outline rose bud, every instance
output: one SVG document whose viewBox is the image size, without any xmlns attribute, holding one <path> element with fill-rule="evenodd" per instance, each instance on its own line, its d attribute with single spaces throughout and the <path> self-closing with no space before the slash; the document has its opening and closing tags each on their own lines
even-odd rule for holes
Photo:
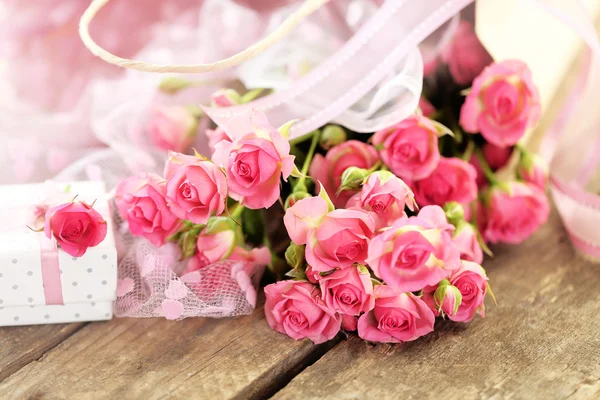
<svg viewBox="0 0 600 400">
<path fill-rule="evenodd" d="M 548 168 L 546 162 L 538 155 L 522 150 L 521 151 L 520 160 L 517 169 L 517 174 L 518 178 L 539 188 L 540 190 L 545 191 L 548 177 Z"/>
<path fill-rule="evenodd" d="M 499 147 L 493 144 L 489 143 L 485 143 L 482 148 L 482 152 L 485 159 L 489 167 L 494 171 L 500 169 L 506 165 L 510 159 L 513 151 L 513 147 Z"/>
<path fill-rule="evenodd" d="M 166 94 L 173 95 L 178 93 L 178 92 L 191 86 L 192 82 L 181 77 L 177 76 L 168 76 L 162 80 L 159 85 L 159 90 Z"/>
<path fill-rule="evenodd" d="M 408 182 L 408 185 L 413 188 L 417 202 L 420 206 L 429 205 L 443 205 L 451 201 L 467 204 L 474 200 L 477 196 L 476 170 L 472 165 L 458 158 L 450 158 L 442 157 L 435 171 L 426 178 L 412 182 Z"/>
<path fill-rule="evenodd" d="M 405 293 L 385 285 L 377 285 L 374 290 L 375 304 L 373 309 L 360 316 L 358 323 L 358 334 L 362 339 L 373 342 L 396 343 L 412 341 L 433 331 L 435 316 L 425 302 L 411 293 Z"/>
<path fill-rule="evenodd" d="M 342 127 L 335 125 L 328 125 L 323 128 L 321 135 L 319 144 L 324 150 L 329 150 L 333 147 L 341 144 L 347 140 L 347 136 L 346 132 Z"/>
<path fill-rule="evenodd" d="M 460 85 L 466 85 L 473 81 L 483 70 L 488 65 L 494 61 L 477 37 L 471 23 L 462 19 L 451 40 L 442 53 L 442 60 L 448 64 L 450 72 L 455 82 Z"/>
<path fill-rule="evenodd" d="M 179 218 L 190 221 L 196 224 L 205 224 L 212 215 L 219 215 L 224 211 L 227 194 L 227 181 L 224 173 L 217 165 L 210 161 L 194 156 L 190 156 L 179 153 L 171 153 L 165 169 L 166 187 L 166 201 L 172 213 Z"/>
<path fill-rule="evenodd" d="M 459 290 L 461 294 L 461 301 L 456 314 L 447 313 L 450 319 L 457 322 L 466 322 L 471 320 L 477 312 L 483 318 L 485 314 L 484 298 L 487 290 L 487 281 L 488 279 L 484 270 L 479 264 L 468 261 L 462 261 L 462 266 L 457 270 L 453 272 L 449 279 L 451 285 Z"/>
<path fill-rule="evenodd" d="M 376 132 L 372 138 L 373 145 L 380 151 L 381 158 L 394 174 L 404 179 L 415 180 L 424 178 L 430 175 L 436 168 L 440 159 L 438 147 L 438 131 L 433 122 L 426 117 L 415 115 L 404 120 L 389 128 Z"/>
<path fill-rule="evenodd" d="M 120 215 L 127 220 L 130 230 L 134 235 L 146 237 L 155 246 L 163 246 L 167 238 L 177 231 L 181 221 L 170 210 L 166 202 L 166 181 L 154 174 L 142 174 L 121 181 L 116 190 L 115 202 Z"/>
<path fill-rule="evenodd" d="M 268 208 L 276 202 L 280 195 L 280 178 L 287 180 L 294 167 L 294 156 L 290 156 L 290 144 L 281 132 L 270 125 L 265 115 L 254 111 L 250 117 L 237 117 L 229 121 L 228 133 L 234 142 L 222 141 L 217 144 L 212 158 L 215 163 L 223 166 L 227 173 L 228 195 L 244 206 L 251 209 Z"/>
<path fill-rule="evenodd" d="M 315 155 L 310 166 L 309 175 L 319 181 L 322 185 L 326 192 L 332 195 L 332 200 L 336 207 L 343 207 L 352 195 L 351 192 L 345 191 L 335 194 L 341 185 L 341 178 L 344 171 L 352 166 L 365 169 L 370 169 L 379 161 L 379 157 L 374 147 L 356 140 L 349 140 L 339 145 L 335 146 L 328 151 L 325 157 L 319 154 Z"/>
<path fill-rule="evenodd" d="M 240 104 L 241 102 L 241 96 L 236 90 L 232 89 L 224 88 L 225 89 L 220 89 L 213 93 L 211 97 L 211 105 L 214 107 L 227 107 Z"/>
<path fill-rule="evenodd" d="M 265 266 L 271 264 L 272 260 L 271 252 L 268 247 L 252 248 L 254 249 L 249 250 L 242 246 L 237 245 L 227 260 L 236 260 L 245 261 L 255 266 Z"/>
<path fill-rule="evenodd" d="M 316 344 L 322 343 L 332 339 L 339 331 L 341 327 L 341 318 L 328 308 L 321 298 L 320 290 L 311 283 L 303 281 L 281 281 L 268 285 L 264 289 L 266 295 L 265 310 L 266 320 L 271 328 L 296 340 L 308 338 Z"/>
<path fill-rule="evenodd" d="M 45 218 L 44 233 L 50 239 L 54 238 L 62 250 L 73 257 L 79 257 L 83 256 L 89 247 L 95 247 L 103 241 L 107 233 L 107 223 L 101 215 L 92 206 L 80 201 L 73 201 L 50 208 L 46 213 Z"/>
<path fill-rule="evenodd" d="M 147 125 L 147 130 L 153 143 L 158 147 L 165 150 L 170 150 L 178 152 L 186 152 L 190 147 L 196 134 L 198 123 L 196 116 L 185 107 L 177 106 L 154 106 L 152 113 Z"/>
<path fill-rule="evenodd" d="M 344 269 L 339 269 L 330 274 L 320 278 L 319 282 L 322 294 L 322 298 L 329 309 L 342 315 L 347 315 L 358 316 L 362 313 L 371 310 L 374 306 L 373 286 L 369 272 L 364 266 L 354 266 Z"/>
<path fill-rule="evenodd" d="M 285 252 L 285 258 L 289 266 L 290 266 L 294 269 L 297 269 L 301 267 L 305 264 L 305 246 L 296 244 L 291 242 Z"/>
<path fill-rule="evenodd" d="M 345 170 L 342 174 L 340 186 L 337 191 L 339 193 L 346 190 L 349 191 L 354 191 L 359 190 L 365 178 L 369 175 L 369 170 L 352 166 Z"/>
<path fill-rule="evenodd" d="M 484 240 L 493 243 L 501 242 L 512 244 L 520 243 L 532 235 L 543 224 L 547 221 L 550 209 L 547 197 L 543 191 L 531 184 L 520 182 L 510 182 L 494 186 L 489 191 L 483 202 L 479 204 L 477 220 L 481 234 Z"/>
<path fill-rule="evenodd" d="M 284 209 L 286 210 L 291 207 L 295 204 L 300 200 L 310 197 L 312 197 L 311 195 L 304 191 L 297 191 L 299 192 L 294 192 L 289 195 L 286 199 L 285 203 L 284 204 Z"/>
<path fill-rule="evenodd" d="M 451 224 L 455 226 L 459 223 L 465 219 L 465 215 L 464 208 L 460 203 L 454 201 L 450 201 L 443 205 L 443 209 L 446 217 Z"/>
<path fill-rule="evenodd" d="M 442 311 L 449 316 L 455 316 L 457 313 L 462 301 L 462 295 L 459 289 L 454 286 L 452 286 L 448 280 L 444 278 L 440 283 L 438 287 L 434 293 L 434 298 L 437 309 Z"/>
<path fill-rule="evenodd" d="M 186 273 L 198 270 L 213 263 L 227 259 L 231 254 L 240 240 L 241 234 L 235 222 L 230 217 L 211 217 L 207 224 L 198 235 L 195 245 L 197 251 L 194 257 L 189 261 Z"/>
<path fill-rule="evenodd" d="M 474 262 L 481 264 L 483 260 L 483 251 L 479 241 L 478 234 L 475 227 L 471 224 L 463 220 L 456 225 L 456 228 L 453 238 L 453 243 L 459 251 L 461 259 Z"/>
<path fill-rule="evenodd" d="M 471 89 L 460 112 L 460 124 L 467 133 L 481 133 L 488 142 L 500 147 L 509 147 L 515 145 L 521 138 L 527 129 L 532 127 L 538 122 L 541 110 L 538 90 L 533 83 L 531 72 L 525 63 L 515 60 L 510 60 L 499 63 L 495 63 L 487 67 L 474 81 Z"/>
</svg>

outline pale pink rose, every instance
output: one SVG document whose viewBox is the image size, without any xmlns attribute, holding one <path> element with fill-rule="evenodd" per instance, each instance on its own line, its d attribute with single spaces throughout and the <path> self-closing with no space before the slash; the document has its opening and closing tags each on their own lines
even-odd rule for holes
<svg viewBox="0 0 600 400">
<path fill-rule="evenodd" d="M 376 228 L 377 230 L 390 224 L 397 219 L 405 215 L 404 208 L 414 209 L 414 195 L 411 189 L 399 178 L 387 171 L 379 171 L 370 175 L 363 186 L 361 191 L 350 198 L 346 206 L 348 208 L 360 208 L 372 213 L 377 224 Z"/>
<path fill-rule="evenodd" d="M 309 175 L 318 180 L 329 195 L 336 207 L 343 207 L 354 192 L 348 191 L 342 191 L 338 196 L 336 194 L 341 184 L 341 178 L 343 173 L 347 168 L 352 166 L 360 168 L 368 169 L 372 167 L 379 161 L 379 157 L 374 147 L 356 140 L 349 140 L 339 145 L 335 146 L 328 151 L 325 157 L 317 153 L 313 159 L 309 171 Z"/>
<path fill-rule="evenodd" d="M 446 202 L 455 201 L 464 204 L 468 204 L 477 197 L 476 169 L 470 164 L 458 158 L 450 158 L 442 157 L 439 161 L 438 167 L 432 174 L 422 180 L 418 180 L 408 184 L 413 188 L 417 202 L 420 206 L 429 205 L 438 205 L 443 206 Z"/>
<path fill-rule="evenodd" d="M 184 107 L 180 106 L 155 106 L 149 119 L 146 128 L 154 145 L 164 150 L 171 150 L 177 152 L 185 152 L 189 150 L 197 131 L 198 123 L 197 118 Z"/>
<path fill-rule="evenodd" d="M 419 298 L 411 293 L 405 293 L 385 285 L 376 285 L 374 292 L 376 298 L 374 308 L 360 317 L 358 323 L 358 334 L 362 339 L 373 342 L 396 343 L 412 341 L 433 331 L 435 316 L 426 304 Z"/>
<path fill-rule="evenodd" d="M 228 259 L 233 260 L 247 261 L 254 266 L 265 266 L 271 264 L 271 253 L 268 247 L 254 248 L 250 250 L 240 246 L 236 246 L 231 254 Z"/>
<path fill-rule="evenodd" d="M 413 180 L 422 179 L 430 175 L 437 167 L 440 157 L 438 146 L 438 132 L 432 122 L 426 117 L 415 115 L 404 120 L 389 128 L 376 132 L 372 138 L 373 145 L 380 151 L 381 158 L 393 173 L 404 179 Z"/>
<path fill-rule="evenodd" d="M 316 344 L 322 343 L 332 339 L 339 332 L 341 325 L 341 318 L 328 308 L 323 301 L 319 289 L 310 283 L 302 281 L 280 281 L 265 287 L 266 300 L 265 305 L 265 316 L 270 327 L 278 332 L 286 334 L 295 340 L 299 340 L 307 337 Z"/>
<path fill-rule="evenodd" d="M 305 254 L 307 263 L 316 271 L 323 272 L 329 271 L 335 268 L 347 268 L 356 263 L 364 262 L 367 256 L 369 241 L 375 231 L 375 222 L 372 216 L 361 210 L 338 209 L 330 212 L 324 217 L 319 225 L 309 231 Z"/>
<path fill-rule="evenodd" d="M 528 128 L 532 127 L 538 122 L 541 111 L 539 93 L 532 80 L 531 72 L 525 63 L 517 60 L 510 60 L 499 63 L 495 63 L 487 67 L 474 81 L 471 89 L 460 112 L 460 124 L 467 133 L 481 133 L 488 142 L 500 147 L 507 147 L 515 145 L 520 139 Z"/>
<path fill-rule="evenodd" d="M 317 227 L 321 222 L 329 211 L 328 203 L 322 197 L 309 197 L 296 201 L 293 205 L 287 209 L 283 219 L 286 229 L 291 240 L 296 244 L 301 245 L 306 244 L 308 237 L 309 231 Z"/>
<path fill-rule="evenodd" d="M 423 116 L 428 117 L 432 116 L 436 111 L 434 107 L 425 97 L 421 97 L 419 100 L 419 107 L 423 115 Z"/>
<path fill-rule="evenodd" d="M 453 239 L 453 243 L 459 251 L 462 260 L 472 261 L 481 264 L 483 260 L 483 252 L 478 240 L 476 229 L 473 225 L 465 221 L 461 221 L 458 225 L 454 233 Z"/>
<path fill-rule="evenodd" d="M 50 208 L 45 215 L 44 233 L 50 239 L 54 238 L 62 250 L 74 257 L 79 257 L 83 256 L 89 247 L 95 247 L 103 241 L 107 233 L 107 223 L 104 219 L 101 214 L 94 210 L 92 206 L 80 201 L 74 201 Z"/>
<path fill-rule="evenodd" d="M 520 179 L 537 187 L 541 190 L 545 192 L 548 178 L 548 164 L 537 154 L 526 153 L 521 156 L 517 170 L 517 174 Z"/>
<path fill-rule="evenodd" d="M 209 147 L 213 154 L 215 150 L 215 146 L 222 141 L 227 141 L 231 142 L 231 140 L 225 131 L 222 128 L 218 127 L 214 130 L 210 129 L 206 129 L 205 134 L 208 138 Z"/>
<path fill-rule="evenodd" d="M 240 202 L 243 206 L 253 209 L 268 208 L 276 202 L 280 194 L 280 178 L 287 180 L 294 167 L 294 156 L 289 155 L 290 145 L 286 138 L 276 129 L 269 124 L 265 115 L 254 111 L 251 116 L 236 117 L 230 121 L 226 130 L 233 142 L 223 140 L 217 144 L 212 158 L 215 163 L 224 167 L 227 173 L 229 192 L 229 196 Z"/>
<path fill-rule="evenodd" d="M 339 314 L 357 316 L 372 309 L 374 305 L 373 286 L 369 272 L 365 267 L 354 266 L 344 269 L 339 269 L 332 273 L 320 278 L 319 283 L 322 294 L 322 298 L 329 309 Z"/>
<path fill-rule="evenodd" d="M 385 230 L 373 238 L 369 244 L 367 263 L 371 268 L 376 276 L 383 280 L 386 284 L 401 291 L 418 291 L 427 286 L 436 284 L 452 271 L 460 266 L 459 252 L 452 243 L 449 231 L 454 228 L 447 222 L 443 210 L 437 206 L 428 206 L 423 208 L 417 217 L 403 218 L 396 221 L 389 229 Z"/>
<path fill-rule="evenodd" d="M 142 174 L 121 181 L 116 191 L 115 202 L 121 217 L 127 220 L 131 232 L 135 235 L 145 237 L 156 246 L 163 246 L 167 238 L 173 234 L 179 228 L 180 220 L 169 209 L 166 202 L 166 181 L 154 174 Z"/>
<path fill-rule="evenodd" d="M 461 268 L 453 272 L 449 279 L 451 284 L 459 290 L 462 296 L 461 302 L 456 315 L 448 314 L 450 319 L 457 322 L 465 322 L 471 320 L 477 312 L 483 318 L 485 314 L 484 300 L 487 289 L 487 281 L 488 279 L 484 270 L 479 264 L 468 261 L 462 261 Z"/>
<path fill-rule="evenodd" d="M 505 166 L 508 162 L 512 154 L 513 150 L 511 147 L 498 147 L 493 144 L 489 143 L 485 143 L 482 148 L 482 152 L 485 159 L 490 168 L 494 171 L 498 170 Z"/>
<path fill-rule="evenodd" d="M 226 230 L 210 234 L 206 232 L 206 227 L 200 234 L 197 240 L 197 253 L 190 259 L 185 273 L 196 271 L 216 262 L 227 259 L 231 255 L 235 248 L 237 239 L 236 234 L 234 230 Z"/>
<path fill-rule="evenodd" d="M 462 20 L 455 32 L 451 41 L 442 53 L 442 60 L 447 63 L 451 74 L 456 83 L 460 85 L 465 85 L 471 82 L 482 72 L 485 67 L 493 62 L 493 59 L 476 36 L 473 26 L 469 21 Z"/>
<path fill-rule="evenodd" d="M 205 224 L 213 214 L 219 215 L 224 211 L 227 194 L 227 181 L 225 175 L 217 165 L 210 161 L 204 160 L 194 156 L 189 156 L 178 153 L 171 153 L 165 169 L 166 187 L 166 198 L 167 204 L 173 214 L 179 218 L 190 221 L 196 224 Z"/>
<path fill-rule="evenodd" d="M 546 194 L 534 185 L 521 182 L 511 182 L 500 186 L 492 187 L 486 201 L 480 205 L 477 220 L 483 239 L 492 243 L 500 242 L 514 244 L 520 243 L 529 237 L 541 227 L 548 219 L 550 208 Z"/>
</svg>

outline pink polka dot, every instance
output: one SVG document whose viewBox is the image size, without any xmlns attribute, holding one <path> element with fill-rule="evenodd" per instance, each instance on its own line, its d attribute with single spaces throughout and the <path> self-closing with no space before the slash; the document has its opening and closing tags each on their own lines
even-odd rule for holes
<svg viewBox="0 0 600 400">
<path fill-rule="evenodd" d="M 162 310 L 166 319 L 170 320 L 174 320 L 179 318 L 183 315 L 184 307 L 182 303 L 176 300 L 169 299 L 165 299 L 162 303 Z"/>
<path fill-rule="evenodd" d="M 179 280 L 171 280 L 168 287 L 165 291 L 165 296 L 170 299 L 178 300 L 183 298 L 187 296 L 188 292 L 188 288 L 186 287 L 184 283 Z"/>
</svg>

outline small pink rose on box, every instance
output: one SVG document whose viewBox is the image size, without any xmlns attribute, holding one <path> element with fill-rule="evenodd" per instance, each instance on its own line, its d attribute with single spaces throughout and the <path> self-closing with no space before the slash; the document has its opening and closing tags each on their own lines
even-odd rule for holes
<svg viewBox="0 0 600 400">
<path fill-rule="evenodd" d="M 173 234 L 179 228 L 180 220 L 169 209 L 166 202 L 166 181 L 154 174 L 142 174 L 121 181 L 116 191 L 115 202 L 120 215 L 127 220 L 130 230 L 134 235 L 146 237 L 153 244 L 160 247 L 165 244 L 167 238 Z"/>
<path fill-rule="evenodd" d="M 422 206 L 425 205 L 443 205 L 448 202 L 455 201 L 463 204 L 467 204 L 474 200 L 477 196 L 477 171 L 472 165 L 458 158 L 450 158 L 442 157 L 439 162 L 437 169 L 428 177 L 408 184 L 414 188 L 417 203 Z"/>
<path fill-rule="evenodd" d="M 526 152 L 522 152 L 517 170 L 517 174 L 520 179 L 534 186 L 545 192 L 548 178 L 548 168 L 547 164 L 539 155 Z"/>
<path fill-rule="evenodd" d="M 442 60 L 448 64 L 450 72 L 455 82 L 460 85 L 464 85 L 468 84 L 480 74 L 486 66 L 494 61 L 477 37 L 471 23 L 467 21 L 462 20 L 455 32 L 453 37 L 449 44 L 442 53 Z"/>
<path fill-rule="evenodd" d="M 396 343 L 412 341 L 433 331 L 435 316 L 425 302 L 411 293 L 405 293 L 385 285 L 376 285 L 374 292 L 376 298 L 374 308 L 360 317 L 358 323 L 358 334 L 362 339 L 373 342 Z"/>
<path fill-rule="evenodd" d="M 371 213 L 375 218 L 377 225 L 377 229 L 387 226 L 397 219 L 405 215 L 404 208 L 414 209 L 415 204 L 413 192 L 404 182 L 389 171 L 378 171 L 369 175 L 360 192 L 351 197 L 346 206 L 348 208 L 360 208 Z"/>
<path fill-rule="evenodd" d="M 472 261 L 481 264 L 483 260 L 483 252 L 477 236 L 476 227 L 465 221 L 461 221 L 457 226 L 453 238 L 453 243 L 459 251 L 462 260 Z"/>
<path fill-rule="evenodd" d="M 310 283 L 303 281 L 280 281 L 265 287 L 266 300 L 265 305 L 265 313 L 268 324 L 273 330 L 286 334 L 297 341 L 306 337 L 316 344 L 322 343 L 332 339 L 339 332 L 341 325 L 341 317 L 329 309 L 323 301 L 319 289 Z"/>
<path fill-rule="evenodd" d="M 372 138 L 373 145 L 379 150 L 382 159 L 392 172 L 404 179 L 413 180 L 422 179 L 430 175 L 437 167 L 440 157 L 438 146 L 438 132 L 434 124 L 426 117 L 415 115 L 404 120 L 389 128 L 376 132 Z"/>
<path fill-rule="evenodd" d="M 195 136 L 198 125 L 197 119 L 186 107 L 180 106 L 157 106 L 153 108 L 152 113 L 146 127 L 154 144 L 161 149 L 182 152 L 189 150 Z"/>
<path fill-rule="evenodd" d="M 225 175 L 217 165 L 210 161 L 178 153 L 171 153 L 165 169 L 166 187 L 166 201 L 172 213 L 179 218 L 191 221 L 196 224 L 205 224 L 213 214 L 219 215 L 224 211 L 227 194 L 227 181 Z"/>
<path fill-rule="evenodd" d="M 332 201 L 336 207 L 343 207 L 349 198 L 353 193 L 349 191 L 343 191 L 337 195 L 336 194 L 341 184 L 341 178 L 344 171 L 350 167 L 356 167 L 366 169 L 373 167 L 380 159 L 374 147 L 356 140 L 349 140 L 339 145 L 335 146 L 328 151 L 325 157 L 317 153 L 313 159 L 308 174 L 322 183 L 324 189 L 332 196 Z"/>
<path fill-rule="evenodd" d="M 531 72 L 525 63 L 515 60 L 510 60 L 489 65 L 474 81 L 471 89 L 460 112 L 460 124 L 467 133 L 481 133 L 488 142 L 500 147 L 507 147 L 515 145 L 523 135 L 527 129 L 535 125 L 539 119 L 541 110 L 540 105 L 539 94 L 532 81 Z"/>
<path fill-rule="evenodd" d="M 323 299 L 330 310 L 343 315 L 348 315 L 357 316 L 372 309 L 374 305 L 373 286 L 369 272 L 366 267 L 356 266 L 352 266 L 345 269 L 339 269 L 334 272 L 323 277 L 319 281 Z"/>
<path fill-rule="evenodd" d="M 290 145 L 286 138 L 276 129 L 269 124 L 265 115 L 255 111 L 251 116 L 238 117 L 231 120 L 226 129 L 233 142 L 223 140 L 217 144 L 212 158 L 215 163 L 224 167 L 227 174 L 229 190 L 229 196 L 238 201 L 244 206 L 253 209 L 268 208 L 276 202 L 280 194 L 280 178 L 287 180 L 294 167 L 294 156 L 289 155 Z"/>
<path fill-rule="evenodd" d="M 107 233 L 107 223 L 101 215 L 92 206 L 80 201 L 73 201 L 50 208 L 46 213 L 45 218 L 44 233 L 49 239 L 54 238 L 63 251 L 74 257 L 79 257 L 83 256 L 89 247 L 95 247 L 103 241 Z"/>
<path fill-rule="evenodd" d="M 514 244 L 520 243 L 532 235 L 543 224 L 547 221 L 550 209 L 547 197 L 537 186 L 521 182 L 511 182 L 492 187 L 483 202 L 479 204 L 477 221 L 484 240 L 494 243 L 500 242 Z"/>
<path fill-rule="evenodd" d="M 449 232 L 453 227 L 447 221 L 443 210 L 437 206 L 427 206 L 422 209 L 417 217 L 403 218 L 399 219 L 389 228 L 373 238 L 369 244 L 367 263 L 372 269 L 375 275 L 380 278 L 388 285 L 402 292 L 407 291 L 418 291 L 427 286 L 436 284 L 453 270 L 460 266 L 459 252 L 453 245 Z"/>
<path fill-rule="evenodd" d="M 487 288 L 487 281 L 488 279 L 484 270 L 479 264 L 468 261 L 462 261 L 462 266 L 457 270 L 453 272 L 449 279 L 451 285 L 455 287 L 460 291 L 461 297 L 461 301 L 456 314 L 447 313 L 450 319 L 457 322 L 466 322 L 471 320 L 478 313 L 481 317 L 485 317 L 485 310 L 484 301 Z"/>
</svg>

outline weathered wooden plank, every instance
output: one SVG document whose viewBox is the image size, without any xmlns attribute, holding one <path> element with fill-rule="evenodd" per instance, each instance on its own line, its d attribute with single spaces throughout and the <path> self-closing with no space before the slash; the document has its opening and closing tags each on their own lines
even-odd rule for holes
<svg viewBox="0 0 600 400">
<path fill-rule="evenodd" d="M 401 345 L 369 345 L 355 336 L 339 344 L 293 380 L 274 397 L 280 399 L 309 398 L 429 398 L 433 392 L 446 399 L 462 398 L 529 399 L 596 398 L 600 396 L 600 267 L 573 253 L 555 212 L 549 224 L 531 239 L 516 247 L 496 247 L 496 258 L 485 262 L 499 305 L 488 304 L 487 317 L 468 324 L 440 323 L 436 332 L 415 342 Z"/>
<path fill-rule="evenodd" d="M 0 328 L 0 382 L 24 366 L 41 357 L 49 350 L 53 348 L 61 342 L 82 328 L 85 324 L 80 323 L 78 324 L 69 324 L 21 327 L 6 327 Z"/>
<path fill-rule="evenodd" d="M 317 347 L 308 342 L 295 342 L 271 330 L 265 322 L 261 305 L 251 316 L 217 320 L 198 318 L 175 322 L 158 319 L 118 319 L 103 323 L 92 323 L 49 352 L 40 360 L 27 365 L 0 384 L 0 398 L 46 397 L 55 398 L 132 398 L 155 399 L 173 397 L 209 398 L 213 399 L 238 397 L 242 398 L 265 397 L 276 391 L 306 365 L 312 362 L 335 343 Z"/>
</svg>

